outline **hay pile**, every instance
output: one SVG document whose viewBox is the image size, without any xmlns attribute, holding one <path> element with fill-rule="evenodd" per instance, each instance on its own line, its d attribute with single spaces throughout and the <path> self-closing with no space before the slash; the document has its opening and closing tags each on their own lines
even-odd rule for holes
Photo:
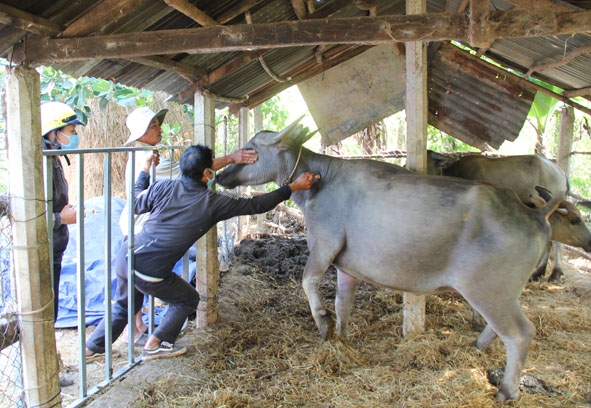
<svg viewBox="0 0 591 408">
<path fill-rule="evenodd" d="M 304 239 L 262 237 L 256 240 L 244 240 L 237 249 L 237 259 L 220 280 L 220 321 L 206 330 L 193 331 L 192 326 L 178 342 L 189 347 L 187 355 L 174 359 L 154 361 L 134 369 L 122 383 L 115 386 L 89 406 L 129 406 L 117 404 L 124 388 L 133 394 L 132 407 L 387 407 L 495 407 L 494 396 L 497 389 L 488 382 L 487 370 L 505 365 L 505 349 L 497 338 L 485 352 L 469 346 L 477 335 L 470 326 L 471 310 L 457 295 L 427 296 L 426 332 L 404 338 L 401 334 L 402 293 L 360 284 L 351 323 L 349 343 L 322 342 L 312 318 L 300 283 L 307 252 Z M 530 284 L 523 295 L 524 309 L 538 330 L 526 366 L 526 373 L 545 382 L 546 391 L 536 393 L 522 392 L 516 407 L 554 407 L 583 406 L 591 403 L 591 337 L 589 333 L 591 302 L 588 296 L 581 298 L 568 282 L 576 280 L 578 288 L 583 280 L 589 288 L 588 261 L 578 269 L 567 269 L 566 285 Z M 330 309 L 334 298 L 335 274 L 330 270 L 320 288 Z M 284 266 L 272 267 L 269 259 L 281 259 Z"/>
</svg>

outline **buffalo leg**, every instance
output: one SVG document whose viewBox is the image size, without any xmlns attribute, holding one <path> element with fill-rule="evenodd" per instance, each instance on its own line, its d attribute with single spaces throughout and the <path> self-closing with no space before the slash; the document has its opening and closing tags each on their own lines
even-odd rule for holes
<svg viewBox="0 0 591 408">
<path fill-rule="evenodd" d="M 495 339 L 497 335 L 496 334 L 490 325 L 486 325 L 476 341 L 474 342 L 474 346 L 481 350 L 485 348 Z M 479 318 L 481 318 L 482 317 L 478 314 Z"/>
<path fill-rule="evenodd" d="M 552 248 L 554 259 L 554 265 L 551 274 L 548 279 L 549 282 L 559 282 L 563 275 L 562 264 L 562 253 L 563 245 L 557 242 L 552 242 Z"/>
<path fill-rule="evenodd" d="M 311 248 L 309 256 L 305 266 L 302 284 L 304 291 L 308 299 L 312 315 L 316 323 L 321 335 L 324 340 L 328 340 L 334 337 L 334 321 L 324 306 L 319 291 L 319 284 L 332 260 L 323 259 L 319 252 Z"/>
<path fill-rule="evenodd" d="M 553 248 L 553 244 L 551 244 L 551 245 L 548 249 L 543 257 L 538 264 L 535 271 L 534 271 L 530 277 L 530 281 L 540 281 L 543 276 L 545 275 L 547 267 L 551 249 Z"/>
<path fill-rule="evenodd" d="M 519 394 L 519 382 L 530 345 L 535 333 L 535 327 L 524 314 L 518 300 L 500 301 L 494 304 L 481 304 L 477 301 L 473 305 L 482 315 L 489 322 L 475 343 L 478 348 L 486 347 L 494 338 L 495 333 L 500 337 L 504 344 L 507 352 L 507 359 L 502 382 L 498 392 L 495 397 L 499 401 L 505 401 L 511 399 L 517 399 Z"/>
<path fill-rule="evenodd" d="M 354 303 L 355 292 L 358 285 L 358 280 L 337 268 L 337 287 L 335 303 L 335 308 L 337 320 L 336 327 L 336 335 L 342 338 L 347 338 L 348 334 L 348 323 Z"/>
</svg>

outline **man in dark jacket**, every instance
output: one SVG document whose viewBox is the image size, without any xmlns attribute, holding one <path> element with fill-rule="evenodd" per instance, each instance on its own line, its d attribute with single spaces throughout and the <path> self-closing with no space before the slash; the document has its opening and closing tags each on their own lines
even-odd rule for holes
<svg viewBox="0 0 591 408">
<path fill-rule="evenodd" d="M 187 317 L 196 311 L 200 296 L 191 285 L 172 271 L 173 266 L 194 243 L 220 221 L 237 216 L 264 213 L 290 197 L 293 191 L 309 189 L 320 176 L 305 172 L 293 182 L 272 192 L 250 198 L 240 198 L 217 192 L 207 188 L 214 178 L 212 150 L 206 146 L 196 145 L 188 148 L 180 158 L 181 180 L 161 180 L 149 186 L 149 168 L 158 160 L 156 155 L 149 157 L 135 184 L 136 199 L 134 213 L 139 214 L 151 212 L 140 233 L 135 236 L 135 297 L 134 314 L 142 307 L 142 294 L 152 295 L 168 303 L 168 310 L 155 331 L 148 339 L 143 350 L 143 361 L 177 356 L 186 352 L 186 348 L 174 345 Z M 127 276 L 117 273 L 117 292 L 112 309 L 112 340 L 117 340 L 128 320 Z M 86 343 L 87 362 L 95 361 L 104 357 L 105 347 L 105 321 L 102 320 Z M 117 262 L 126 262 L 127 249 L 123 247 L 119 252 Z"/>
</svg>

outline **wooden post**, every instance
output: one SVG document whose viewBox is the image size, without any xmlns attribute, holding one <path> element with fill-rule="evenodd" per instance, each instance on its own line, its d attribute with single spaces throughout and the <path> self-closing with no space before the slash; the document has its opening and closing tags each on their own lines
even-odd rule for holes
<svg viewBox="0 0 591 408">
<path fill-rule="evenodd" d="M 242 148 L 247 142 L 249 138 L 249 109 L 246 107 L 241 107 L 239 111 L 239 133 L 238 148 Z M 238 242 L 242 240 L 248 234 L 248 230 L 249 226 L 248 216 L 242 216 L 238 218 L 238 225 L 237 238 Z M 240 187 L 240 190 L 244 191 L 248 187 Z"/>
<path fill-rule="evenodd" d="M 428 114 L 427 79 L 427 61 L 426 42 L 406 42 L 406 100 L 407 136 L 407 165 L 409 169 L 422 173 L 426 173 L 426 141 Z M 403 297 L 403 335 L 418 331 L 423 331 L 425 322 L 425 296 L 406 292 Z M 406 4 L 406 11 L 407 15 L 426 13 L 426 0 L 408 0 Z"/>
<path fill-rule="evenodd" d="M 217 237 L 217 231 L 215 226 L 196 242 L 197 269 L 196 274 L 196 288 L 200 295 L 200 300 L 196 317 L 196 328 L 205 328 L 216 321 L 218 316 L 218 303 L 217 294 L 219 283 L 219 269 Z M 196 93 L 194 97 L 194 142 L 215 148 L 215 110 L 213 98 L 208 95 Z"/>
<path fill-rule="evenodd" d="M 38 72 L 31 67 L 17 66 L 9 73 L 7 93 L 7 121 L 8 149 L 9 187 L 11 199 L 10 207 L 13 218 L 12 232 L 13 236 L 13 255 L 21 335 L 21 349 L 23 365 L 24 387 L 27 406 L 61 406 L 61 400 L 59 382 L 59 367 L 55 339 L 52 280 L 42 165 L 43 161 L 42 152 L 40 117 L 40 81 Z"/>
<path fill-rule="evenodd" d="M 253 109 L 253 115 L 254 133 L 255 135 L 259 132 L 263 130 L 264 127 L 263 122 L 263 113 L 261 109 L 260 104 Z M 264 223 L 266 216 L 265 214 L 255 214 L 256 224 L 256 232 L 262 232 L 264 227 Z M 259 191 L 264 192 L 264 187 L 260 187 L 255 190 Z"/>
<path fill-rule="evenodd" d="M 565 106 L 561 113 L 561 125 L 560 130 L 558 151 L 557 160 L 557 164 L 565 173 L 568 178 L 569 172 L 570 158 L 572 146 L 574 123 L 574 108 L 571 106 Z"/>
<path fill-rule="evenodd" d="M 490 46 L 490 42 L 487 29 L 489 26 L 487 23 L 489 12 L 489 0 L 470 0 L 470 16 L 468 32 L 468 40 L 471 46 L 481 48 Z"/>
</svg>

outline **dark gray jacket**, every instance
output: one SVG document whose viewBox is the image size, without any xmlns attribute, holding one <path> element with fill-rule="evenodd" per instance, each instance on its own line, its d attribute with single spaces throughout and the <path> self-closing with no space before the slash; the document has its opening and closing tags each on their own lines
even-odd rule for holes
<svg viewBox="0 0 591 408">
<path fill-rule="evenodd" d="M 237 216 L 263 213 L 272 209 L 278 204 L 291 196 L 290 186 L 283 186 L 272 192 L 249 198 L 240 198 L 209 190 L 205 184 L 183 176 L 180 180 L 161 180 L 149 186 L 149 175 L 142 171 L 135 184 L 136 201 L 134 210 L 135 214 L 150 212 L 150 216 L 139 233 L 135 237 L 135 269 L 141 273 L 152 277 L 165 278 L 171 273 L 174 265 L 193 244 L 218 222 Z"/>
<path fill-rule="evenodd" d="M 69 200 L 68 195 L 68 185 L 64 173 L 63 167 L 59 156 L 51 156 L 49 160 L 52 170 L 53 184 L 52 188 L 53 194 L 53 216 L 54 220 L 53 231 L 53 249 L 54 253 L 63 253 L 66 249 L 69 239 L 69 231 L 67 225 L 61 223 L 60 211 L 67 205 Z M 43 149 L 49 150 L 50 146 L 48 140 L 43 138 Z"/>
</svg>

